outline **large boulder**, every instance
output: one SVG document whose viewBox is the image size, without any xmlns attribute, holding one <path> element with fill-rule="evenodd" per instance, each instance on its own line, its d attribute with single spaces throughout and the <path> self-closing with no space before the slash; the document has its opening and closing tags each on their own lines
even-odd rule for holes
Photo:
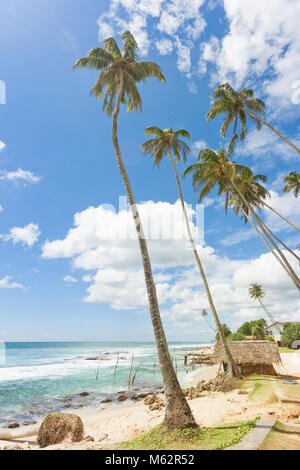
<svg viewBox="0 0 300 470">
<path fill-rule="evenodd" d="M 37 442 L 42 449 L 48 446 L 61 443 L 65 441 L 68 442 L 78 442 L 83 440 L 84 434 L 84 428 L 81 418 L 73 414 L 56 413 L 52 413 L 47 416 L 44 420 L 39 430 Z"/>
</svg>

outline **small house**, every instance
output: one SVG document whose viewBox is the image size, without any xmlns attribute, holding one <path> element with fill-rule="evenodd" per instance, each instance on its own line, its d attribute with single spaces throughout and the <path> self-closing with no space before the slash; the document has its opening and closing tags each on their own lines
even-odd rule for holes
<svg viewBox="0 0 300 470">
<path fill-rule="evenodd" d="M 247 376 L 256 373 L 264 375 L 276 375 L 276 371 L 274 365 L 279 364 L 281 360 L 277 344 L 275 342 L 262 340 L 256 340 L 252 341 L 240 341 L 228 342 L 228 345 L 234 360 L 240 371 L 243 376 Z M 219 340 L 215 345 L 214 352 L 210 360 L 210 364 L 222 364 L 224 371 L 228 370 L 227 358 L 222 344 Z"/>
<path fill-rule="evenodd" d="M 264 330 L 266 336 L 272 336 L 278 344 L 279 345 L 281 345 L 281 335 L 282 335 L 284 331 L 284 327 L 287 325 L 299 325 L 299 322 L 280 322 L 278 321 L 266 327 Z"/>
</svg>

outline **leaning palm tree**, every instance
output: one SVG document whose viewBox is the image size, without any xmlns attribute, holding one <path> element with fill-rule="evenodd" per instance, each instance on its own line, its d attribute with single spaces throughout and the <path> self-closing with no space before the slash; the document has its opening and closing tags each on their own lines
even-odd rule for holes
<svg viewBox="0 0 300 470">
<path fill-rule="evenodd" d="M 264 227 L 261 221 L 256 214 L 251 205 L 245 198 L 241 190 L 236 182 L 236 178 L 241 175 L 247 175 L 250 177 L 252 174 L 251 170 L 245 166 L 237 164 L 231 160 L 238 137 L 235 135 L 231 141 L 227 149 L 220 148 L 218 152 L 207 148 L 200 151 L 197 158 L 199 162 L 186 169 L 183 175 L 185 176 L 189 173 L 193 173 L 193 185 L 195 190 L 200 190 L 199 202 L 213 190 L 216 185 L 219 189 L 217 194 L 226 194 L 225 210 L 227 210 L 229 202 L 229 197 L 232 190 L 236 193 L 260 228 L 262 234 L 251 220 L 250 222 L 273 255 L 285 270 L 296 286 L 300 291 L 300 280 L 282 251 L 279 248 L 268 232 Z"/>
<path fill-rule="evenodd" d="M 251 299 L 258 300 L 261 306 L 266 314 L 270 320 L 272 324 L 274 324 L 279 333 L 280 334 L 282 333 L 277 325 L 276 321 L 269 311 L 266 308 L 262 301 L 266 293 L 263 289 L 262 286 L 256 283 L 252 283 L 249 288 L 248 291 Z"/>
<path fill-rule="evenodd" d="M 283 181 L 288 184 L 283 188 L 283 192 L 287 193 L 291 191 L 293 191 L 296 198 L 298 197 L 300 190 L 300 174 L 293 171 L 294 172 L 290 172 L 288 176 L 286 176 L 283 180 Z"/>
<path fill-rule="evenodd" d="M 180 137 L 189 139 L 190 135 L 187 131 L 182 129 L 175 131 L 171 128 L 163 130 L 155 126 L 150 126 L 145 131 L 145 135 L 151 135 L 155 136 L 142 144 L 141 148 L 144 154 L 148 154 L 154 157 L 154 166 L 158 167 L 163 157 L 168 156 L 170 160 L 175 177 L 185 221 L 188 235 L 196 262 L 201 275 L 212 313 L 224 348 L 227 356 L 231 376 L 239 375 L 238 369 L 235 365 L 222 328 L 218 316 L 213 300 L 205 273 L 193 237 L 183 197 L 179 178 L 173 156 L 174 155 L 177 164 L 181 163 L 181 158 L 185 163 L 190 150 L 188 146 Z"/>
<path fill-rule="evenodd" d="M 216 331 L 215 328 L 213 328 L 207 318 L 208 317 L 208 313 L 207 309 L 202 309 L 201 314 L 204 319 L 209 327 L 215 332 Z"/>
<path fill-rule="evenodd" d="M 225 83 L 216 88 L 212 96 L 216 100 L 212 105 L 207 115 L 207 120 L 209 121 L 221 114 L 226 114 L 221 130 L 222 135 L 224 138 L 229 126 L 234 123 L 233 135 L 236 135 L 239 121 L 242 129 L 240 135 L 242 141 L 246 137 L 247 133 L 247 114 L 255 124 L 259 131 L 264 123 L 269 128 L 278 136 L 282 139 L 300 155 L 300 150 L 291 142 L 272 126 L 262 118 L 257 115 L 258 114 L 264 117 L 265 105 L 263 101 L 256 98 L 254 96 L 253 90 L 244 88 L 237 92 L 233 89 L 229 83 Z"/>
<path fill-rule="evenodd" d="M 73 68 L 79 67 L 101 71 L 92 92 L 98 99 L 103 98 L 102 111 L 106 111 L 110 117 L 113 116 L 112 125 L 112 137 L 118 165 L 125 188 L 131 209 L 137 234 L 144 272 L 151 318 L 157 347 L 166 400 L 166 406 L 164 424 L 168 429 L 193 427 L 197 426 L 187 402 L 184 396 L 173 367 L 161 319 L 153 277 L 150 259 L 141 221 L 127 172 L 122 157 L 118 139 L 117 130 L 118 120 L 121 104 L 127 104 L 128 111 L 142 109 L 142 100 L 136 85 L 151 77 L 155 77 L 164 82 L 164 77 L 159 66 L 152 62 L 141 62 L 137 61 L 138 47 L 136 41 L 130 32 L 125 32 L 122 36 L 123 44 L 122 51 L 114 38 L 109 38 L 104 41 L 104 48 L 96 48 L 89 51 L 86 57 L 78 60 Z"/>
<path fill-rule="evenodd" d="M 271 196 L 266 189 L 259 181 L 266 182 L 267 179 L 265 175 L 244 174 L 246 173 L 236 176 L 235 181 L 236 185 L 238 186 L 244 197 L 253 210 L 257 210 L 261 211 L 265 205 L 264 200 L 267 196 Z M 251 222 L 248 206 L 244 203 L 234 189 L 231 188 L 229 203 L 236 215 L 241 214 L 242 219 L 244 219 L 245 223 Z M 259 217 L 256 211 L 256 214 L 266 231 L 276 240 L 300 262 L 300 257 L 292 250 L 276 235 L 273 232 Z"/>
</svg>

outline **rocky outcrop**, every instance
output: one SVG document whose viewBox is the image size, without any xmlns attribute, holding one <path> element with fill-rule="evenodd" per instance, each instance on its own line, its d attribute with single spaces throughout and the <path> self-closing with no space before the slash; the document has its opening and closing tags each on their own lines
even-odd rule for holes
<svg viewBox="0 0 300 470">
<path fill-rule="evenodd" d="M 206 382 L 206 381 L 202 380 L 198 383 L 196 387 L 191 387 L 183 390 L 184 395 L 190 400 L 203 397 L 207 395 L 208 393 L 213 392 L 223 392 L 225 393 L 233 390 L 237 388 L 236 380 L 222 374 L 219 374 L 216 378 Z"/>
</svg>

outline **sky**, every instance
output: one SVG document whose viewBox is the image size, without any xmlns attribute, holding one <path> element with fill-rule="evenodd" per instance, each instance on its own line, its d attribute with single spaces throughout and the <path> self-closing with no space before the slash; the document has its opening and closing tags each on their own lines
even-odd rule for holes
<svg viewBox="0 0 300 470">
<path fill-rule="evenodd" d="M 153 78 L 140 86 L 143 103 L 143 113 L 121 111 L 119 122 L 119 139 L 124 160 L 149 238 L 149 247 L 160 308 L 169 341 L 209 341 L 215 334 L 201 318 L 201 309 L 209 307 L 201 279 L 186 241 L 176 185 L 169 160 L 154 169 L 150 157 L 142 157 L 140 147 L 147 126 L 188 130 L 191 134 L 189 163 L 195 163 L 198 151 L 205 147 L 216 149 L 227 143 L 220 135 L 222 117 L 208 123 L 206 119 L 215 86 L 228 81 L 237 89 L 248 87 L 266 103 L 266 119 L 299 147 L 300 113 L 300 2 L 294 0 L 162 0 L 2 0 L 0 7 L 0 249 L 0 341 L 152 341 L 153 337 L 139 252 L 111 140 L 111 119 L 102 112 L 98 101 L 88 95 L 97 77 L 96 71 L 71 70 L 72 64 L 94 47 L 101 47 L 103 39 L 112 35 L 119 40 L 122 32 L 129 29 L 139 44 L 141 60 L 152 60 L 160 65 L 166 78 L 164 85 Z M 223 200 L 214 192 L 207 197 L 202 208 L 196 208 L 197 196 L 188 177 L 182 181 L 183 194 L 189 209 L 195 235 L 204 228 L 204 242 L 198 246 L 220 319 L 234 330 L 243 322 L 264 316 L 259 306 L 249 298 L 248 289 L 251 282 L 261 283 L 266 292 L 265 303 L 275 318 L 285 321 L 300 320 L 300 303 L 298 291 L 250 226 L 231 213 L 225 214 Z M 271 194 L 269 204 L 295 223 L 300 225 L 300 204 L 293 194 L 282 194 L 283 178 L 291 171 L 299 171 L 299 156 L 267 128 L 257 131 L 250 124 L 247 139 L 238 145 L 235 160 L 268 177 L 267 187 Z M 299 233 L 267 210 L 263 210 L 261 217 L 293 250 L 299 242 Z M 161 233 L 169 228 L 172 219 L 172 235 L 163 237 Z M 180 175 L 185 167 L 181 164 L 178 169 Z M 300 267 L 292 261 L 297 273 Z"/>
</svg>

